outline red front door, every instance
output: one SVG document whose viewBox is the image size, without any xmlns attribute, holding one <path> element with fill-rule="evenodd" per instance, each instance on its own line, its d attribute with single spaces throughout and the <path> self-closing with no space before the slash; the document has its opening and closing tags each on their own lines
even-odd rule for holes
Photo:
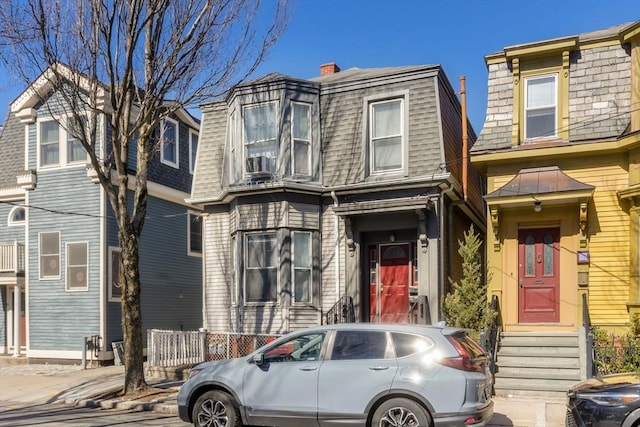
<svg viewBox="0 0 640 427">
<path fill-rule="evenodd" d="M 519 231 L 519 323 L 554 323 L 559 321 L 559 228 L 542 228 L 540 229 L 523 229 Z"/>
<path fill-rule="evenodd" d="M 379 246 L 379 281 L 371 283 L 370 304 L 370 322 L 396 323 L 407 323 L 408 319 L 409 303 L 410 259 L 410 244 L 406 243 L 399 244 L 385 244 Z"/>
</svg>

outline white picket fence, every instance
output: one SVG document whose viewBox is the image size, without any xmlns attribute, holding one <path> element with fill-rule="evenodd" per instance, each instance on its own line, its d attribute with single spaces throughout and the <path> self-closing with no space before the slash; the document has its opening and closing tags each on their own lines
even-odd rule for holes
<svg viewBox="0 0 640 427">
<path fill-rule="evenodd" d="M 173 367 L 197 364 L 206 360 L 206 331 L 177 331 L 152 329 L 147 331 L 147 361 L 150 366 L 163 367 Z"/>
<path fill-rule="evenodd" d="M 178 331 L 151 329 L 147 331 L 147 361 L 150 367 L 177 367 L 195 364 L 206 361 L 240 357 L 247 355 L 259 347 L 279 337 L 280 335 L 231 333 L 209 333 L 203 330 L 199 331 Z"/>
</svg>

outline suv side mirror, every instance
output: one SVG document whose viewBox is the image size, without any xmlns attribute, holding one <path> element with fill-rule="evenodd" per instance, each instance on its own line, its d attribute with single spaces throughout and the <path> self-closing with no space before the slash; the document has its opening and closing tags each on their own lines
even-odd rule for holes
<svg viewBox="0 0 640 427">
<path fill-rule="evenodd" d="M 258 366 L 260 366 L 264 364 L 264 353 L 259 353 L 252 358 L 253 363 Z"/>
</svg>

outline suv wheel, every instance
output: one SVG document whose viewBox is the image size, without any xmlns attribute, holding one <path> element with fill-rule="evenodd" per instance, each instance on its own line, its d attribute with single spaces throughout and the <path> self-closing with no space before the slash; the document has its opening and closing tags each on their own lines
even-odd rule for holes
<svg viewBox="0 0 640 427">
<path fill-rule="evenodd" d="M 193 423 L 195 427 L 241 427 L 242 425 L 238 409 L 229 395 L 220 391 L 214 390 L 206 392 L 199 397 L 195 404 L 192 414 Z"/>
<path fill-rule="evenodd" d="M 371 427 L 431 427 L 431 418 L 426 410 L 416 402 L 405 398 L 395 398 L 383 402 L 376 410 L 373 416 Z"/>
</svg>

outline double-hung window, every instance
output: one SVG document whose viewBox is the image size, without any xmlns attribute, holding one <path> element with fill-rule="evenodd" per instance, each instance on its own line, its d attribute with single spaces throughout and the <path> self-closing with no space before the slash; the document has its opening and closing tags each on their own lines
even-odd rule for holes
<svg viewBox="0 0 640 427">
<path fill-rule="evenodd" d="M 60 279 L 60 232 L 48 232 L 39 234 L 39 255 L 40 261 L 39 278 L 42 280 Z"/>
<path fill-rule="evenodd" d="M 525 79 L 525 139 L 529 139 L 547 137 L 552 137 L 556 135 L 557 114 L 557 77 L 554 73 L 553 75 L 530 77 Z"/>
<path fill-rule="evenodd" d="M 277 104 L 273 102 L 243 107 L 243 131 L 246 163 L 245 166 L 246 173 L 254 173 L 265 172 L 274 173 L 277 159 L 277 125 L 276 108 Z"/>
<path fill-rule="evenodd" d="M 293 143 L 292 156 L 292 167 L 293 175 L 304 176 L 309 176 L 311 173 L 311 120 L 310 113 L 311 109 L 309 104 L 294 102 L 292 104 L 292 139 Z"/>
<path fill-rule="evenodd" d="M 262 233 L 260 234 L 249 234 L 245 235 L 245 260 L 244 295 L 245 302 L 251 303 L 277 302 L 278 280 L 278 264 L 277 237 L 275 233 Z"/>
<path fill-rule="evenodd" d="M 75 242 L 73 243 L 67 243 L 66 254 L 66 289 L 69 291 L 83 291 L 88 289 L 88 281 L 87 277 L 88 273 L 88 242 Z"/>
<path fill-rule="evenodd" d="M 293 256 L 292 262 L 293 270 L 292 274 L 293 286 L 293 299 L 295 303 L 312 303 L 312 234 L 309 232 L 293 232 L 292 235 L 293 246 L 292 250 Z"/>
<path fill-rule="evenodd" d="M 50 121 L 45 121 L 39 122 L 40 159 L 40 166 L 60 166 L 60 127 L 57 121 L 52 120 Z"/>
<path fill-rule="evenodd" d="M 189 134 L 189 170 L 192 175 L 195 168 L 197 151 L 198 147 L 199 137 L 197 133 L 190 131 Z"/>
<path fill-rule="evenodd" d="M 394 99 L 380 102 L 371 103 L 369 107 L 369 136 L 370 170 L 372 174 L 398 171 L 403 170 L 404 164 L 404 121 L 403 117 L 404 113 L 403 99 Z"/>
<path fill-rule="evenodd" d="M 188 255 L 202 255 L 202 219 L 199 215 L 190 213 L 188 215 Z"/>
<path fill-rule="evenodd" d="M 79 120 L 75 120 L 74 118 L 69 118 L 67 122 L 68 123 L 67 136 L 67 163 L 74 163 L 79 162 L 86 163 L 87 158 L 87 154 L 81 142 L 81 138 L 87 126 L 87 122 L 84 117 Z"/>
<path fill-rule="evenodd" d="M 179 152 L 178 148 L 179 140 L 178 122 L 171 119 L 165 119 L 162 121 L 161 132 L 161 163 L 177 168 L 179 167 Z"/>
<path fill-rule="evenodd" d="M 116 247 L 110 247 L 109 250 L 108 280 L 109 286 L 109 301 L 121 301 L 122 293 L 123 288 L 120 282 L 121 249 Z"/>
<path fill-rule="evenodd" d="M 86 126 L 86 119 L 75 120 L 73 117 L 61 118 L 63 125 L 53 119 L 47 119 L 38 121 L 39 167 L 45 168 L 62 167 L 66 165 L 80 164 L 85 165 L 87 158 L 87 154 L 81 142 L 81 136 Z"/>
</svg>

